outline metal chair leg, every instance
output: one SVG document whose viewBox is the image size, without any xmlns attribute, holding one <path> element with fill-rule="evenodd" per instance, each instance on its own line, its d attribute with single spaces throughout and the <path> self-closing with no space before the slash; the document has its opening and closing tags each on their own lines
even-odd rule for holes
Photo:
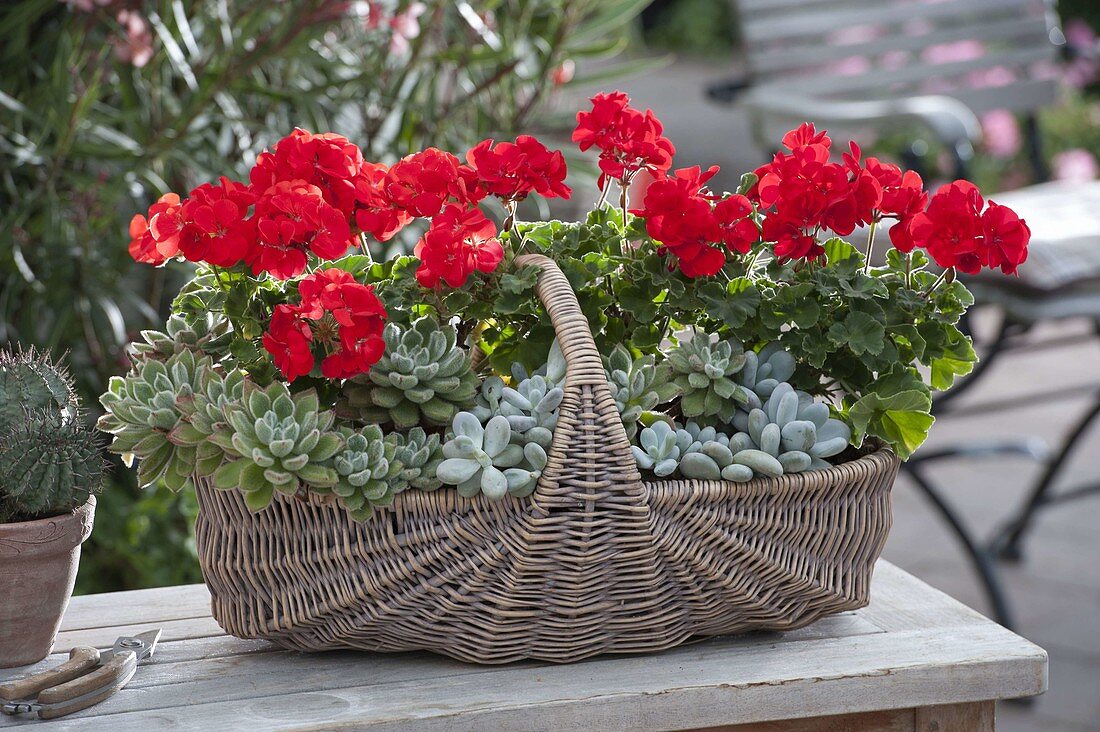
<svg viewBox="0 0 1100 732">
<path fill-rule="evenodd" d="M 916 464 L 903 464 L 903 468 L 909 474 L 950 526 L 972 563 L 991 606 L 993 617 L 998 623 L 1009 629 L 1014 629 L 1014 620 L 994 558 L 987 548 L 981 545 L 973 538 L 969 529 L 951 506 L 945 502 L 936 490 L 924 476 Z"/>
<path fill-rule="evenodd" d="M 992 549 L 1002 558 L 1009 561 L 1019 561 L 1022 557 L 1022 542 L 1025 534 L 1030 527 L 1036 512 L 1051 501 L 1047 495 L 1066 462 L 1092 422 L 1100 415 L 1100 393 L 1097 393 L 1092 407 L 1077 423 L 1063 444 L 1058 454 L 1047 466 L 1043 474 L 1032 490 L 1022 509 L 999 531 L 991 545 Z"/>
</svg>

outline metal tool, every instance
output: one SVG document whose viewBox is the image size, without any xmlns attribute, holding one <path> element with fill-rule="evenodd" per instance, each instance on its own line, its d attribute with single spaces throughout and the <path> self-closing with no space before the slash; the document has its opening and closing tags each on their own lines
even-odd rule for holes
<svg viewBox="0 0 1100 732">
<path fill-rule="evenodd" d="M 126 685 L 134 675 L 138 664 L 153 656 L 162 629 L 155 629 L 133 636 L 118 637 L 111 649 L 103 652 L 91 647 L 75 647 L 70 651 L 69 660 L 57 667 L 25 678 L 0 685 L 1 712 L 10 715 L 37 713 L 40 719 L 53 719 L 84 709 L 105 700 Z"/>
</svg>

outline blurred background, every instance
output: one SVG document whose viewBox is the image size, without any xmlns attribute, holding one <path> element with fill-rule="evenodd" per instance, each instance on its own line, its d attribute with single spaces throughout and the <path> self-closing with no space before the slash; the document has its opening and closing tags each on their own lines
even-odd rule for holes
<svg viewBox="0 0 1100 732">
<path fill-rule="evenodd" d="M 573 114 L 596 91 L 621 89 L 660 118 L 678 149 L 676 166 L 720 164 L 716 188 L 734 188 L 741 174 L 767 160 L 784 130 L 810 119 L 839 139 L 856 138 L 866 153 L 917 168 L 930 188 L 966 175 L 997 201 L 1017 208 L 1035 231 L 1031 257 L 1018 278 L 971 281 L 980 304 L 969 325 L 989 366 L 949 399 L 938 399 L 939 424 L 895 489 L 895 525 L 885 557 L 1044 646 L 1051 654 L 1051 691 L 1034 704 L 1000 709 L 1003 730 L 1100 730 L 1100 492 L 1100 431 L 1090 423 L 1100 409 L 1100 162 L 1100 1 L 1084 0 L 484 0 L 240 2 L 236 0 L 8 0 L 0 5 L 0 340 L 66 352 L 91 414 L 108 377 L 127 368 L 123 348 L 141 329 L 159 325 L 186 270 L 135 265 L 126 252 L 128 220 L 167 190 L 182 192 L 222 174 L 243 177 L 259 152 L 296 126 L 348 135 L 370 159 L 389 161 L 429 145 L 460 151 L 484 137 L 530 132 L 566 149 L 581 202 L 596 194 L 589 167 L 567 145 Z M 191 539 L 194 496 L 138 491 L 130 472 L 118 466 L 99 502 L 97 528 L 85 547 L 77 592 L 106 591 L 201 581 Z"/>
</svg>

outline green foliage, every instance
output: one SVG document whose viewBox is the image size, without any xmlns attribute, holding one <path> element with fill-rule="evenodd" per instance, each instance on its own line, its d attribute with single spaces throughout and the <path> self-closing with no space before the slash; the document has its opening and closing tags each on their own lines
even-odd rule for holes
<svg viewBox="0 0 1100 732">
<path fill-rule="evenodd" d="M 406 328 L 394 323 L 387 324 L 382 335 L 387 348 L 381 358 L 367 374 L 348 380 L 345 384 L 339 410 L 342 415 L 368 423 L 392 424 L 399 429 L 407 429 L 422 423 L 429 425 L 446 425 L 460 409 L 472 406 L 479 382 L 471 369 L 469 356 L 457 343 L 457 332 L 451 325 L 439 325 L 433 317 L 422 317 Z"/>
<path fill-rule="evenodd" d="M 85 503 L 90 495 L 98 493 L 102 486 L 105 466 L 96 434 L 84 425 L 79 414 L 79 403 L 67 372 L 46 355 L 31 349 L 17 352 L 0 351 L 0 522 L 31 520 L 65 513 Z"/>
<path fill-rule="evenodd" d="M 229 459 L 213 473 L 214 486 L 223 489 L 241 489 L 249 508 L 257 512 L 270 504 L 276 492 L 292 495 L 304 484 L 316 489 L 335 489 L 341 478 L 329 461 L 345 444 L 344 438 L 332 429 L 335 418 L 333 411 L 321 410 L 317 393 L 310 389 L 292 395 L 284 382 L 275 382 L 264 389 L 246 380 L 241 400 L 223 408 L 227 423 L 209 438 L 223 449 Z"/>
</svg>

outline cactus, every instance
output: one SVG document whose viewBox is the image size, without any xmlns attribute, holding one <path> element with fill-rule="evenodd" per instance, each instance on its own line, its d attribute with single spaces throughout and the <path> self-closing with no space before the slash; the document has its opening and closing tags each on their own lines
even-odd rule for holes
<svg viewBox="0 0 1100 732">
<path fill-rule="evenodd" d="M 670 393 L 662 397 L 662 393 L 656 386 L 657 371 L 654 357 L 649 355 L 634 359 L 625 347 L 617 345 L 605 362 L 609 387 L 621 417 L 628 439 L 633 440 L 637 434 L 639 422 L 661 402 L 674 394 Z"/>
<path fill-rule="evenodd" d="M 344 427 L 340 432 L 344 439 L 344 447 L 333 457 L 333 466 L 337 475 L 337 483 L 330 488 L 320 488 L 319 492 L 331 491 L 355 520 L 362 521 L 370 517 L 375 507 L 391 504 L 396 493 L 409 485 L 398 479 L 403 466 L 395 460 L 396 444 L 385 440 L 381 429 L 375 425 L 368 425 L 358 432 Z"/>
<path fill-rule="evenodd" d="M 245 382 L 242 400 L 227 405 L 224 410 L 227 422 L 210 437 L 231 458 L 214 472 L 214 486 L 223 489 L 238 488 L 244 492 L 246 505 L 255 512 L 269 505 L 276 491 L 286 494 L 296 493 L 302 483 L 321 490 L 334 488 L 340 480 L 337 471 L 327 463 L 345 444 L 341 435 L 331 430 L 335 417 L 333 412 L 320 410 L 316 391 L 308 390 L 292 395 L 284 382 L 274 382 L 264 390 L 251 382 Z"/>
<path fill-rule="evenodd" d="M 107 412 L 99 419 L 98 428 L 115 436 L 109 451 L 122 455 L 125 463 L 131 465 L 134 457 L 141 459 L 138 471 L 139 484 L 143 487 L 162 482 L 174 491 L 190 485 L 197 460 L 197 447 L 188 418 L 193 412 L 195 395 L 204 391 L 214 374 L 209 356 L 196 357 L 192 350 L 183 350 L 164 361 L 146 360 L 138 362 L 128 376 L 111 378 L 108 391 L 100 399 Z"/>
<path fill-rule="evenodd" d="M 678 467 L 681 451 L 677 443 L 677 433 L 675 428 L 666 421 L 657 421 L 650 427 L 643 428 L 639 434 L 639 445 L 632 446 L 632 451 L 639 467 L 646 470 L 651 470 L 659 477 L 665 477 L 671 475 Z"/>
<path fill-rule="evenodd" d="M 694 337 L 671 348 L 657 378 L 660 383 L 671 381 L 681 395 L 680 408 L 684 418 L 697 417 L 713 421 L 730 422 L 739 404 L 746 404 L 750 398 L 745 390 L 732 379 L 745 365 L 747 358 L 741 345 L 729 339 L 711 343 L 707 334 L 697 333 Z"/>
<path fill-rule="evenodd" d="M 102 487 L 105 465 L 95 433 L 84 425 L 80 418 L 78 401 L 66 370 L 44 354 L 30 349 L 16 353 L 0 351 L 0 522 L 31 520 L 65 513 L 83 504 Z"/>
<path fill-rule="evenodd" d="M 438 434 L 428 434 L 421 428 L 417 427 L 404 434 L 400 433 L 389 433 L 385 435 L 386 441 L 394 445 L 395 450 L 393 460 L 402 467 L 396 479 L 409 487 L 424 490 L 436 490 L 441 484 L 436 474 L 439 463 L 443 460 L 440 438 Z M 394 490 L 398 492 L 405 489 L 401 487 Z"/>
<path fill-rule="evenodd" d="M 518 467 L 524 460 L 524 449 L 511 443 L 512 431 L 507 418 L 501 415 L 494 416 L 483 426 L 476 416 L 469 412 L 458 412 L 451 425 L 455 436 L 443 445 L 444 460 L 438 465 L 436 472 L 438 479 L 445 484 L 457 486 L 460 495 L 471 497 L 481 493 L 494 500 L 502 499 L 509 492 L 509 482 L 504 470 Z"/>
<path fill-rule="evenodd" d="M 136 360 L 152 358 L 159 360 L 164 360 L 184 350 L 190 350 L 210 355 L 216 360 L 227 353 L 233 336 L 228 319 L 217 313 L 208 313 L 189 322 L 183 315 L 175 314 L 170 316 L 163 331 L 145 330 L 141 332 L 142 342 L 134 342 L 130 344 L 129 353 Z"/>
<path fill-rule="evenodd" d="M 16 352 L 0 351 L 0 433 L 4 433 L 20 425 L 27 411 L 42 411 L 58 415 L 65 422 L 75 420 L 78 410 L 78 403 L 71 379 L 66 369 L 54 363 L 48 356 L 32 348 Z"/>
<path fill-rule="evenodd" d="M 478 382 L 466 353 L 456 345 L 457 335 L 455 328 L 449 325 L 440 326 L 431 318 L 423 316 L 406 329 L 391 322 L 384 328 L 385 353 L 368 373 L 346 381 L 338 410 L 341 416 L 377 424 L 391 423 L 400 430 L 405 430 L 424 422 L 431 425 L 444 425 L 450 422 L 457 412 L 472 405 L 477 392 Z"/>
</svg>

